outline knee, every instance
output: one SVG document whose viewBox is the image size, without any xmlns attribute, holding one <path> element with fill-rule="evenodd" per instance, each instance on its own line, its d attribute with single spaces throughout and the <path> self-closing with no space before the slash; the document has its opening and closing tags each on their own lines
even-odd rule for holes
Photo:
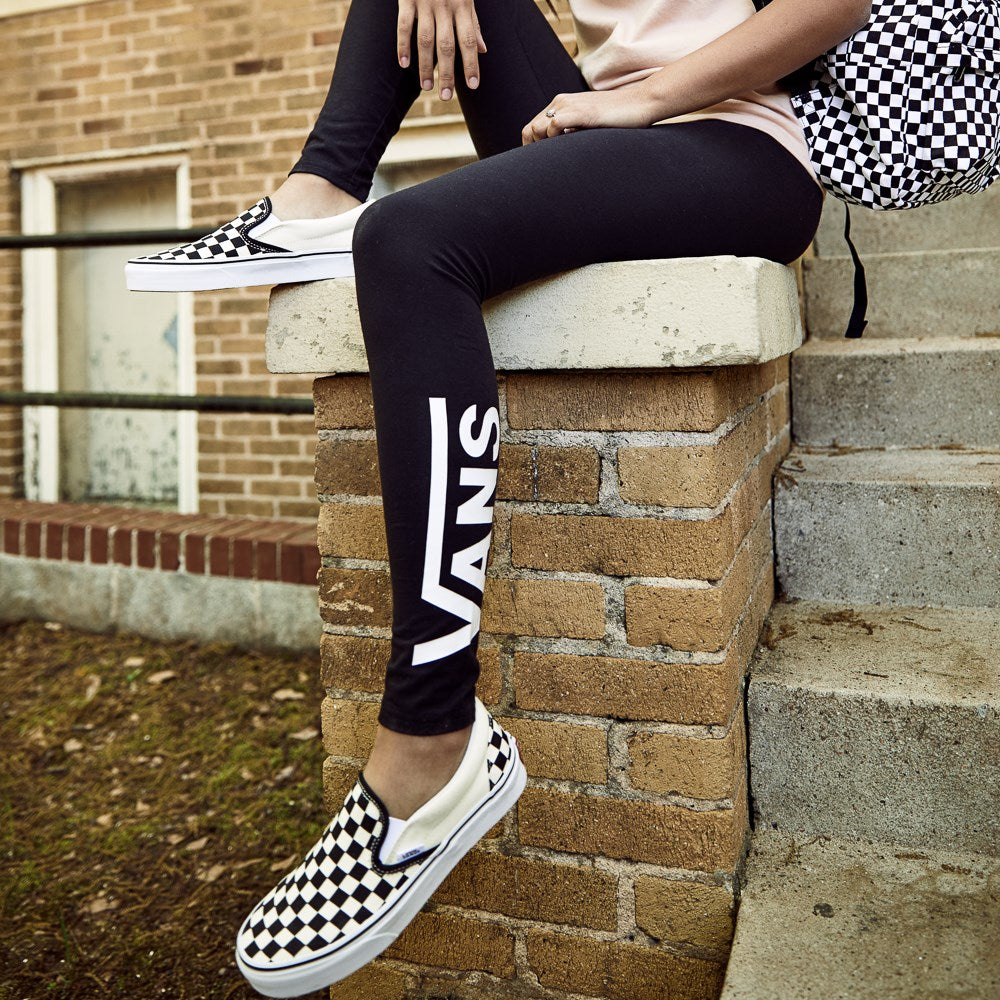
<svg viewBox="0 0 1000 1000">
<path fill-rule="evenodd" d="M 387 273 L 393 273 L 402 268 L 410 270 L 427 260 L 429 247 L 435 244 L 435 215 L 427 208 L 423 199 L 414 195 L 411 188 L 380 198 L 367 208 L 358 219 L 353 236 L 353 250 L 356 274 L 363 275 L 377 271 L 384 282 Z"/>
<path fill-rule="evenodd" d="M 460 211 L 438 192 L 425 190 L 433 181 L 382 197 L 363 212 L 356 225 L 353 237 L 354 268 L 357 288 L 369 291 L 378 288 L 381 295 L 406 294 L 444 285 L 459 288 L 481 298 L 485 297 L 486 268 L 481 240 Z"/>
</svg>

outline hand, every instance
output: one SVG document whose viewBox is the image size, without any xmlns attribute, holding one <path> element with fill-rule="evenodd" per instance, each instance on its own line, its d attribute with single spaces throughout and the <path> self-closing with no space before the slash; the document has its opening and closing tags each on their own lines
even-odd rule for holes
<svg viewBox="0 0 1000 1000">
<path fill-rule="evenodd" d="M 487 51 L 472 0 L 398 0 L 397 45 L 399 65 L 406 69 L 411 61 L 410 42 L 414 25 L 417 24 L 418 69 L 422 90 L 432 90 L 433 84 L 435 42 L 441 99 L 447 101 L 454 94 L 456 41 L 461 55 L 467 85 L 473 90 L 478 86 L 479 76 L 478 55 Z"/>
<path fill-rule="evenodd" d="M 665 117 L 659 104 L 644 85 L 644 80 L 638 83 L 605 91 L 590 91 L 557 95 L 522 129 L 522 145 L 580 129 L 602 127 L 635 128 L 646 127 Z M 555 110 L 555 117 L 549 117 L 544 113 L 549 110 Z"/>
</svg>

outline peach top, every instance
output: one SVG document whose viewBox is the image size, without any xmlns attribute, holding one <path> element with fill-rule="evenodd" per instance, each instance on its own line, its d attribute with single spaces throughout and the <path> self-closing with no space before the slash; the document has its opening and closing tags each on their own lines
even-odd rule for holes
<svg viewBox="0 0 1000 1000">
<path fill-rule="evenodd" d="M 595 90 L 611 89 L 639 81 L 724 34 L 756 12 L 752 0 L 569 0 L 578 47 L 576 62 L 589 86 Z M 775 84 L 736 97 L 701 110 L 666 120 L 671 122 L 713 118 L 741 123 L 765 131 L 797 157 L 815 180 L 816 174 L 809 160 L 808 147 L 786 91 Z"/>
</svg>

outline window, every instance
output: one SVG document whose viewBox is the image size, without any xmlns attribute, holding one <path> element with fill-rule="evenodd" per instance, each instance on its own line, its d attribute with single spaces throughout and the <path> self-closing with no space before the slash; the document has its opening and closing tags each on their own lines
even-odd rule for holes
<svg viewBox="0 0 1000 1000">
<path fill-rule="evenodd" d="M 24 14 L 64 7 L 71 7 L 96 2 L 98 0 L 2 0 L 2 7 L 0 7 L 0 19 Z"/>
<path fill-rule="evenodd" d="M 189 295 L 128 293 L 122 269 L 126 257 L 162 248 L 158 247 L 107 247 L 29 251 L 24 254 L 25 319 L 24 341 L 26 389 L 167 394 L 194 391 Z M 30 499 L 124 503 L 188 511 L 196 509 L 195 414 L 169 411 L 37 407 L 25 410 L 25 489 Z M 119 162 L 27 171 L 22 179 L 26 232 L 82 232 L 169 228 L 180 225 L 179 192 L 186 189 L 186 172 L 175 162 L 132 164 Z"/>
<path fill-rule="evenodd" d="M 461 116 L 438 116 L 430 122 L 420 118 L 405 120 L 400 131 L 391 141 L 376 171 L 372 191 L 373 197 L 379 197 L 442 174 L 463 164 L 475 161 L 477 156 Z"/>
</svg>

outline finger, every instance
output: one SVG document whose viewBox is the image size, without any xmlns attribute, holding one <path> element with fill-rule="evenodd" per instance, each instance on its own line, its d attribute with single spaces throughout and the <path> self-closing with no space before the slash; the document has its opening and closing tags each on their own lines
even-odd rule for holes
<svg viewBox="0 0 1000 1000">
<path fill-rule="evenodd" d="M 413 0 L 399 0 L 397 24 L 397 52 L 400 65 L 404 68 L 408 67 L 410 62 L 410 44 L 415 14 L 415 5 Z"/>
<path fill-rule="evenodd" d="M 460 50 L 466 84 L 474 90 L 479 84 L 478 43 L 479 35 L 472 14 L 471 4 L 468 9 L 459 9 L 456 13 L 455 25 L 457 42 Z"/>
<path fill-rule="evenodd" d="M 560 134 L 569 124 L 567 116 L 564 112 L 560 111 L 554 117 L 545 119 L 546 129 L 546 135 L 550 137 Z"/>
<path fill-rule="evenodd" d="M 427 91 L 433 88 L 435 27 L 435 21 L 432 8 L 429 0 L 418 0 L 416 12 L 416 25 L 418 56 L 418 70 L 422 88 Z"/>
<path fill-rule="evenodd" d="M 574 131 L 578 128 L 586 126 L 584 109 L 575 106 L 574 98 L 564 95 L 558 95 L 548 110 L 555 110 L 555 115 L 551 117 L 546 116 L 544 120 L 547 126 L 547 135 L 551 137 L 569 131 Z"/>
<path fill-rule="evenodd" d="M 435 8 L 435 18 L 437 61 L 440 95 L 442 100 L 450 100 L 454 90 L 454 67 L 456 47 L 455 36 L 455 28 L 452 11 L 447 4 L 439 0 Z"/>
</svg>

